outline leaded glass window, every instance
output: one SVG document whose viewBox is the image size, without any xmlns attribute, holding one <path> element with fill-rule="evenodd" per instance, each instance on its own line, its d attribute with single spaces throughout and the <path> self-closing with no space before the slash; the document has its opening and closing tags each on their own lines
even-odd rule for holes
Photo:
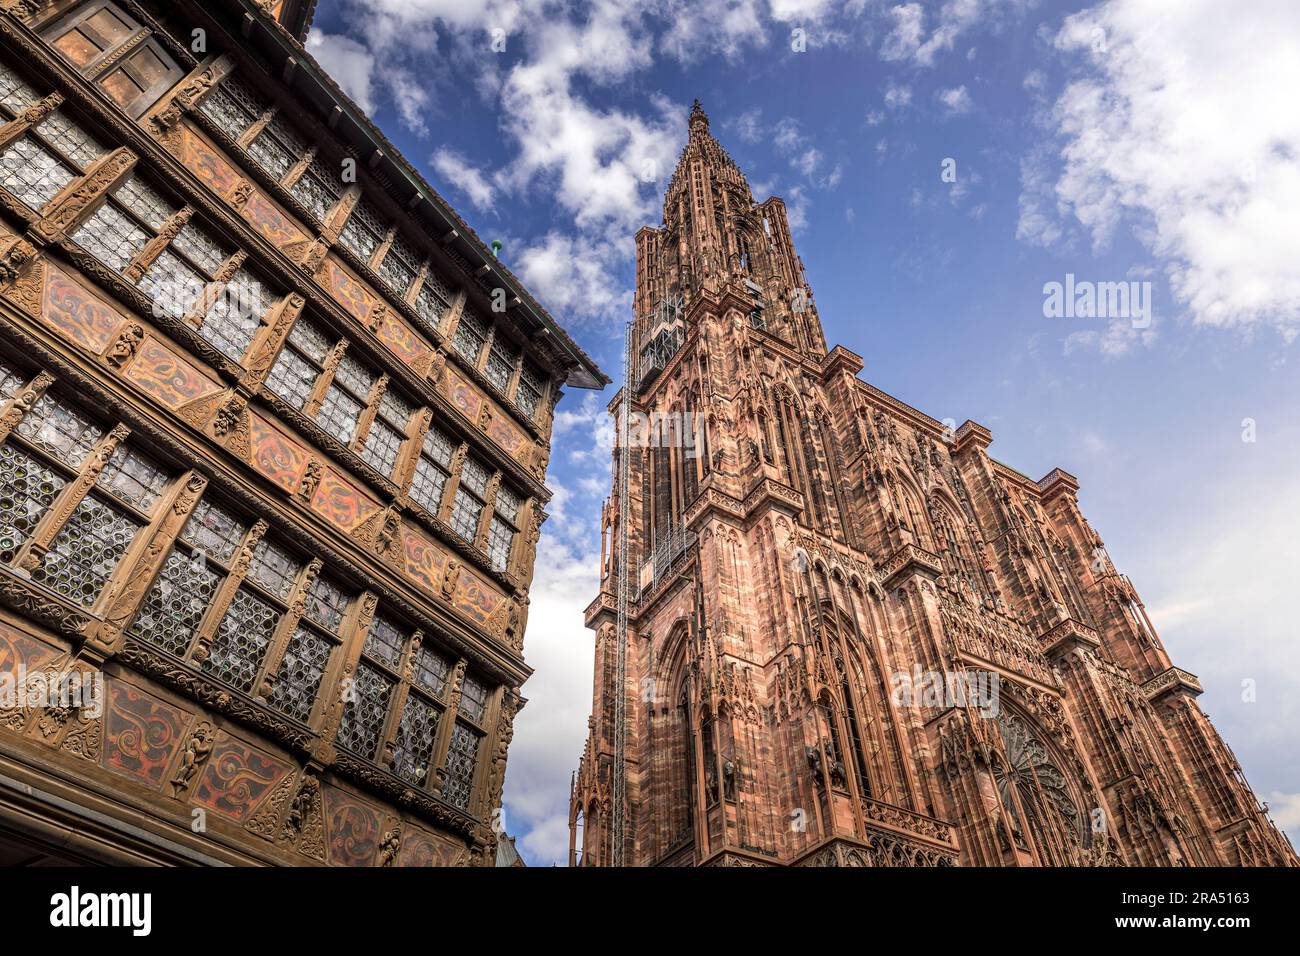
<svg viewBox="0 0 1300 956">
<path fill-rule="evenodd" d="M 365 641 L 364 652 L 368 658 L 381 662 L 395 670 L 399 667 L 402 653 L 403 639 L 402 633 L 393 622 L 380 615 L 375 615 Z"/>
<path fill-rule="evenodd" d="M 15 195 L 31 208 L 39 209 L 107 152 L 107 148 L 96 136 L 69 118 L 63 110 L 57 110 L 7 145 L 0 153 L 0 185 Z M 11 90 L 1 102 L 15 104 L 34 91 L 24 85 L 12 88 L 12 82 L 22 83 L 12 73 L 7 80 L 0 80 L 0 90 L 11 85 Z M 0 122 L 11 118 L 28 103 L 6 116 L 4 110 L 0 110 Z"/>
<path fill-rule="evenodd" d="M 0 109 L 6 114 L 6 118 L 12 118 L 39 100 L 41 96 L 24 79 L 6 65 L 0 62 Z"/>
<path fill-rule="evenodd" d="M 178 656 L 184 656 L 248 530 L 247 524 L 206 497 L 196 504 L 130 628 L 130 632 Z"/>
<path fill-rule="evenodd" d="M 352 252 L 362 261 L 368 264 L 387 233 L 388 227 L 378 209 L 365 198 L 361 198 L 354 207 L 340 234 L 340 243 Z"/>
<path fill-rule="evenodd" d="M 237 362 L 242 360 L 248 349 L 264 315 L 275 298 L 265 284 L 245 269 L 240 269 L 210 307 L 198 330 L 203 337 L 228 357 Z"/>
<path fill-rule="evenodd" d="M 457 489 L 451 520 L 452 527 L 465 541 L 473 542 L 476 538 L 479 521 L 483 510 L 489 474 L 487 468 L 473 458 L 467 458 L 462 469 L 460 484 Z"/>
<path fill-rule="evenodd" d="M 469 673 L 463 677 L 458 711 L 460 715 L 468 718 L 475 723 L 481 723 L 485 715 L 488 695 L 488 688 Z"/>
<path fill-rule="evenodd" d="M 411 784 L 418 787 L 424 787 L 428 780 L 430 765 L 436 743 L 437 730 L 442 713 L 441 709 L 420 695 L 413 692 L 406 701 L 395 738 L 393 768 L 394 772 Z"/>
<path fill-rule="evenodd" d="M 448 308 L 448 302 L 439 295 L 427 276 L 416 297 L 415 304 L 416 312 L 425 322 L 428 326 L 435 329 L 439 328 Z"/>
<path fill-rule="evenodd" d="M 282 180 L 307 150 L 307 144 L 294 128 L 280 116 L 276 114 L 263 128 L 248 146 L 249 156 L 277 181 Z"/>
<path fill-rule="evenodd" d="M 504 394 L 507 390 L 520 354 L 498 334 L 490 349 L 485 371 L 488 379 L 496 388 Z"/>
<path fill-rule="evenodd" d="M 493 567 L 500 571 L 504 571 L 508 564 L 510 554 L 518 527 L 518 515 L 524 499 L 508 485 L 501 484 L 498 489 L 494 503 L 494 512 L 489 528 L 488 553 Z"/>
<path fill-rule="evenodd" d="M 156 308 L 176 317 L 182 316 L 199 301 L 206 287 L 213 279 L 231 253 L 230 249 L 216 239 L 205 229 L 191 221 L 182 228 L 168 249 L 164 250 L 150 266 L 139 283 L 139 287 L 154 300 Z"/>
<path fill-rule="evenodd" d="M 295 323 L 288 336 L 286 344 L 278 356 L 268 376 L 267 385 L 296 408 L 304 409 L 334 343 L 321 326 L 309 318 L 301 317 Z"/>
<path fill-rule="evenodd" d="M 0 449 L 0 562 L 10 563 L 66 483 L 66 478 L 41 460 L 6 442 Z"/>
<path fill-rule="evenodd" d="M 417 650 L 414 671 L 414 684 L 438 697 L 442 697 L 446 690 L 450 669 L 450 665 L 447 658 L 423 643 Z"/>
<path fill-rule="evenodd" d="M 254 548 L 247 575 L 237 589 L 214 635 L 203 669 L 239 690 L 252 693 L 277 628 L 287 612 L 286 602 L 299 578 L 304 563 L 268 537 L 263 537 Z"/>
<path fill-rule="evenodd" d="M 521 372 L 514 399 L 517 406 L 529 420 L 535 420 L 537 411 L 544 393 L 546 378 L 535 366 L 525 360 L 521 368 Z"/>
<path fill-rule="evenodd" d="M 285 652 L 270 703 L 275 707 L 293 718 L 304 722 L 308 719 L 334 644 L 321 635 L 306 627 L 299 625 Z"/>
<path fill-rule="evenodd" d="M 377 668 L 365 662 L 360 662 L 352 690 L 353 695 L 344 712 L 340 725 L 337 738 L 341 745 L 369 759 L 375 759 L 382 738 L 383 726 L 395 681 Z"/>
<path fill-rule="evenodd" d="M 199 109 L 233 140 L 238 140 L 270 107 L 270 103 L 237 74 L 226 75 L 219 86 L 207 94 Z"/>
<path fill-rule="evenodd" d="M 450 475 L 452 461 L 456 446 L 446 434 L 435 426 L 430 427 L 424 439 L 410 488 L 411 498 L 434 515 L 438 514 L 446 482 Z"/>
<path fill-rule="evenodd" d="M 170 479 L 168 471 L 122 441 L 99 471 L 95 482 L 57 530 L 29 574 L 32 580 L 87 608 L 96 602 L 139 530 L 147 525 Z M 0 448 L 0 560 L 12 562 L 73 476 L 89 464 L 90 453 L 103 438 L 105 431 L 52 393 L 46 393 L 18 425 L 10 439 Z"/>
<path fill-rule="evenodd" d="M 379 268 L 379 274 L 398 298 L 404 298 L 415 279 L 419 268 L 419 257 L 412 245 L 399 234 L 394 239 Z"/>
<path fill-rule="evenodd" d="M 479 734 L 465 724 L 457 721 L 452 733 L 447 757 L 446 778 L 442 791 L 443 798 L 454 805 L 463 808 L 468 807 L 471 794 L 480 738 Z"/>
<path fill-rule="evenodd" d="M 345 444 L 350 444 L 355 434 L 361 413 L 367 408 L 370 391 L 378 377 L 374 372 L 352 357 L 345 354 L 340 362 L 330 385 L 316 415 L 316 421 L 326 432 Z"/>
<path fill-rule="evenodd" d="M 341 190 L 341 179 L 337 168 L 332 170 L 317 156 L 293 185 L 288 190 L 318 222 L 323 223 L 338 201 Z"/>
<path fill-rule="evenodd" d="M 26 381 L 25 377 L 16 369 L 0 360 L 0 404 L 12 398 Z"/>
<path fill-rule="evenodd" d="M 473 365 L 477 364 L 478 357 L 487 338 L 489 329 L 488 324 L 472 309 L 466 306 L 463 311 L 453 339 L 453 346 L 465 361 Z"/>
<path fill-rule="evenodd" d="M 414 409 L 389 387 L 380 398 L 376 415 L 367 434 L 361 453 L 363 458 L 385 476 L 391 476 L 405 438 L 405 430 Z"/>
</svg>

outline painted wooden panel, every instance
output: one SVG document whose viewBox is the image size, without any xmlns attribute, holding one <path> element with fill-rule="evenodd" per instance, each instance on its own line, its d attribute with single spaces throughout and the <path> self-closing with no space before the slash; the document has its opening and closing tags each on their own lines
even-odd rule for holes
<svg viewBox="0 0 1300 956">
<path fill-rule="evenodd" d="M 127 379 L 147 394 L 173 409 L 220 391 L 222 386 L 153 336 L 149 336 L 144 341 L 124 373 Z"/>
<path fill-rule="evenodd" d="M 97 354 L 103 351 L 113 339 L 125 318 L 119 311 L 87 290 L 84 286 L 50 263 L 47 268 L 42 307 L 42 316 L 47 323 L 64 334 L 70 339 Z"/>
<path fill-rule="evenodd" d="M 295 442 L 263 418 L 254 414 L 250 416 L 249 433 L 249 461 L 257 470 L 288 492 L 292 492 L 297 489 L 312 455 L 305 447 Z"/>
<path fill-rule="evenodd" d="M 102 765 L 111 770 L 134 778 L 152 789 L 159 790 L 167 780 L 167 771 L 184 742 L 194 716 L 122 681 L 110 679 L 107 688 L 105 740 L 101 758 Z"/>
<path fill-rule="evenodd" d="M 364 493 L 334 470 L 327 467 L 322 470 L 321 479 L 312 497 L 310 505 L 312 509 L 343 530 L 350 533 L 381 509 L 379 502 Z"/>
<path fill-rule="evenodd" d="M 222 732 L 218 732 L 212 753 L 194 790 L 193 801 L 211 810 L 238 822 L 244 822 L 256 809 L 258 805 L 286 775 L 294 770 L 291 765 Z"/>
</svg>

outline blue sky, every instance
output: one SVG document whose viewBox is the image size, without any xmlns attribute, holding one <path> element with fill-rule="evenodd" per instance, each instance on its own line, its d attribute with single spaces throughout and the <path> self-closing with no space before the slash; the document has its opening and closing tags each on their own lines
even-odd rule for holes
<svg viewBox="0 0 1300 956">
<path fill-rule="evenodd" d="M 1300 654 L 1291 604 L 1300 560 L 1300 386 L 1295 367 L 1300 315 L 1300 117 L 1282 93 L 1300 87 L 1300 9 L 1290 0 L 1261 0 L 1227 7 L 1213 0 L 834 2 L 827 0 L 500 0 L 321 0 L 308 47 L 485 239 L 503 239 L 502 257 L 616 379 L 623 323 L 629 317 L 635 229 L 660 223 L 662 194 L 684 141 L 690 101 L 700 97 L 717 136 L 746 172 L 757 198 L 784 197 L 829 341 L 863 355 L 866 380 L 939 419 L 976 420 L 994 432 L 990 454 L 1035 478 L 1060 465 L 1081 479 L 1080 504 L 1142 596 L 1175 662 L 1203 678 L 1206 707 L 1258 792 L 1293 836 L 1300 831 Z M 561 403 L 548 483 L 556 490 L 539 557 L 525 652 L 535 670 L 510 750 L 505 820 L 530 864 L 565 861 L 568 782 L 584 741 L 590 704 L 592 643 L 580 613 L 596 592 L 599 505 L 608 491 L 609 433 L 603 410 L 612 393 L 570 392 Z M 1152 321 L 1044 317 L 1044 285 L 1070 275 L 1095 282 L 1151 282 Z"/>
</svg>

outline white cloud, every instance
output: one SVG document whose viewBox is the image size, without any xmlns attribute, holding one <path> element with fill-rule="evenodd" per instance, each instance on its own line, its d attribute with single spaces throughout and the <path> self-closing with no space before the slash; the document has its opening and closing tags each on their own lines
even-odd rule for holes
<svg viewBox="0 0 1300 956">
<path fill-rule="evenodd" d="M 937 22 L 932 33 L 926 35 L 926 13 L 920 3 L 912 2 L 894 6 L 888 11 L 894 27 L 882 43 L 881 56 L 890 61 L 910 61 L 919 66 L 931 66 L 940 52 L 952 49 L 956 40 L 971 29 L 978 26 L 997 30 L 1005 17 L 1017 14 L 1035 5 L 1036 0 L 947 0 L 937 9 Z M 972 58 L 973 48 L 968 53 L 968 59 Z"/>
<path fill-rule="evenodd" d="M 972 101 L 965 84 L 955 88 L 943 89 L 936 92 L 936 97 L 949 115 L 957 115 L 967 113 L 972 109 Z"/>
<path fill-rule="evenodd" d="M 579 316 L 612 319 L 625 313 L 632 299 L 632 290 L 619 281 L 614 255 L 592 248 L 587 239 L 556 230 L 524 248 L 516 258 L 516 270 L 528 288 L 558 315 L 566 318 Z"/>
<path fill-rule="evenodd" d="M 508 758 L 504 797 L 507 831 L 519 835 L 520 846 L 533 864 L 567 864 L 568 831 L 567 818 L 570 777 L 582 753 L 592 699 L 593 635 L 583 624 L 583 609 L 595 597 L 599 583 L 599 554 L 565 546 L 552 531 L 548 520 L 541 538 L 530 602 L 525 645 L 526 658 L 535 671 L 523 690 L 528 702 L 518 719 Z"/>
<path fill-rule="evenodd" d="M 304 46 L 357 105 L 368 113 L 373 111 L 374 103 L 372 86 L 375 67 L 375 59 L 366 46 L 348 37 L 316 31 L 311 31 Z"/>
<path fill-rule="evenodd" d="M 887 84 L 884 96 L 885 106 L 889 109 L 903 109 L 910 105 L 912 98 L 912 89 L 906 85 L 897 84 L 891 81 Z"/>
<path fill-rule="evenodd" d="M 431 158 L 430 162 L 437 173 L 466 196 L 475 207 L 481 211 L 491 211 L 494 207 L 494 189 L 482 172 L 461 154 L 452 149 L 444 147 L 439 149 Z"/>
<path fill-rule="evenodd" d="M 1300 331 L 1300 270 L 1295 269 L 1294 254 L 1300 239 L 1300 111 L 1278 107 L 1278 91 L 1300 87 L 1300 7 L 1290 0 L 1260 0 L 1226 15 L 1214 0 L 1189 0 L 1173 5 L 1154 0 L 1112 0 L 1067 19 L 1054 42 L 1060 50 L 1081 55 L 1086 63 L 1057 99 L 1049 121 L 1060 145 L 1060 166 L 1053 189 L 1057 207 L 1089 233 L 1095 251 L 1106 251 L 1116 233 L 1127 226 L 1161 262 L 1173 295 L 1197 323 L 1216 326 L 1274 326 L 1288 340 Z M 1037 198 L 1022 201 L 1020 234 L 1032 241 L 1056 237 L 1040 188 Z"/>
</svg>

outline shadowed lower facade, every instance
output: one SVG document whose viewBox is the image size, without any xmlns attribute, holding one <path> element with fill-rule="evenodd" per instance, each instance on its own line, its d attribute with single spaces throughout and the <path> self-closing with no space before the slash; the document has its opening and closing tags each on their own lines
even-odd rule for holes
<svg viewBox="0 0 1300 956">
<path fill-rule="evenodd" d="M 637 279 L 628 376 L 609 411 L 626 422 L 613 458 L 613 492 L 604 509 L 601 590 L 585 614 L 595 634 L 594 701 L 587 742 L 571 787 L 571 864 L 583 865 L 853 865 L 857 866 L 1296 865 L 1296 854 L 1253 795 L 1232 753 L 1197 704 L 1198 678 L 1174 665 L 1131 582 L 1118 571 L 1078 506 L 1078 481 L 1058 468 L 1037 482 L 988 456 L 991 433 L 975 422 L 949 427 L 858 379 L 864 360 L 842 346 L 828 350 L 780 198 L 755 203 L 743 174 L 714 138 L 698 102 L 690 117 L 688 141 L 665 197 L 663 226 L 636 235 Z"/>
</svg>

